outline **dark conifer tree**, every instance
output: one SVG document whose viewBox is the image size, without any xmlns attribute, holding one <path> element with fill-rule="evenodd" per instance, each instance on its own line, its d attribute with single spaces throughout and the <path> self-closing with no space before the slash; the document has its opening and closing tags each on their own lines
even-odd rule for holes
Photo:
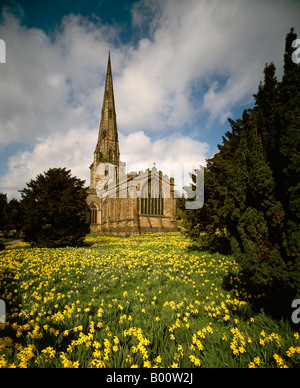
<svg viewBox="0 0 300 388">
<path fill-rule="evenodd" d="M 31 180 L 21 192 L 22 196 L 22 205 L 24 213 L 24 226 L 23 231 L 25 235 L 25 240 L 36 246 L 47 247 L 78 246 L 82 244 L 88 229 L 86 218 L 88 210 L 86 202 L 86 192 L 83 187 L 84 181 L 72 176 L 65 168 L 53 168 L 42 174 L 38 175 L 35 180 Z"/>
<path fill-rule="evenodd" d="M 23 226 L 23 213 L 21 204 L 18 200 L 14 198 L 14 199 L 10 200 L 6 207 L 6 209 L 4 213 L 5 217 L 5 229 L 7 233 L 14 231 L 14 236 L 17 238 L 22 230 Z"/>
<path fill-rule="evenodd" d="M 207 241 L 206 247 L 220 250 L 220 242 L 224 247 L 230 240 L 232 252 L 241 266 L 245 277 L 253 292 L 264 293 L 266 297 L 265 304 L 273 310 L 275 305 L 281 314 L 284 309 L 289 309 L 292 298 L 300 295 L 300 264 L 299 260 L 300 236 L 299 222 L 300 214 L 300 88 L 300 66 L 292 61 L 292 43 L 297 37 L 292 28 L 286 39 L 286 46 L 284 58 L 284 74 L 281 82 L 276 81 L 274 64 L 266 65 L 264 72 L 264 82 L 260 84 L 256 95 L 254 108 L 244 112 L 242 119 L 234 121 L 229 119 L 231 131 L 227 132 L 217 154 L 207 162 L 205 173 L 205 202 L 203 207 L 193 214 L 187 214 L 187 232 L 196 239 L 199 231 L 203 234 L 197 239 Z M 190 230 L 196 226 L 196 233 Z"/>
<path fill-rule="evenodd" d="M 293 277 L 298 289 L 298 296 L 300 296 L 300 228 L 299 224 L 300 220 L 300 125 L 300 64 L 293 63 L 292 58 L 293 49 L 291 44 L 298 37 L 292 28 L 288 36 L 287 34 L 284 61 L 284 73 L 281 84 L 279 85 L 280 115 L 280 123 L 282 131 L 279 141 L 280 171 L 277 188 L 282 205 L 286 214 L 283 231 L 283 244 L 284 254 L 288 259 L 292 269 L 294 264 Z"/>
<path fill-rule="evenodd" d="M 5 213 L 6 215 L 7 201 L 7 194 L 1 193 L 0 194 L 0 231 L 3 232 L 5 228 L 6 224 Z"/>
</svg>

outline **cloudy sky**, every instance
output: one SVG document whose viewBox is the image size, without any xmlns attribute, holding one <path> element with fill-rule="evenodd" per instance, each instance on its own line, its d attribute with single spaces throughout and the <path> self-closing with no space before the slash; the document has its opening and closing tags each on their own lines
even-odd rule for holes
<svg viewBox="0 0 300 388">
<path fill-rule="evenodd" d="M 300 0 L 88 0 L 84 2 L 77 0 L 0 0 L 0 37 L 6 44 L 6 63 L 0 63 L 0 191 L 8 194 L 9 199 L 20 196 L 17 190 L 24 188 L 26 182 L 52 167 L 66 167 L 89 185 L 89 170 L 97 140 L 109 46 L 110 45 L 121 156 L 128 164 L 128 170 L 151 167 L 153 163 L 202 164 L 217 151 L 217 144 L 222 143 L 222 135 L 230 129 L 227 118 L 239 119 L 243 110 L 253 106 L 253 96 L 263 75 L 264 64 L 272 61 L 276 64 L 278 80 L 282 77 L 285 37 L 292 26 L 300 34 Z"/>
</svg>

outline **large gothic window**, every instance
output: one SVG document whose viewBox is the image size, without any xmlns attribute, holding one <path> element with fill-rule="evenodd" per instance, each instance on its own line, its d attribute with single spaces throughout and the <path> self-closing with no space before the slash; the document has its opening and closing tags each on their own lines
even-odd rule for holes
<svg viewBox="0 0 300 388">
<path fill-rule="evenodd" d="M 144 185 L 142 189 L 141 202 L 141 214 L 154 215 L 163 215 L 164 213 L 164 200 L 162 194 L 162 192 L 159 187 L 159 181 L 157 180 L 154 185 L 153 183 L 151 188 L 151 182 L 149 180 L 148 184 Z"/>
<path fill-rule="evenodd" d="M 98 212 L 97 206 L 93 203 L 92 205 L 91 203 L 90 210 L 90 221 L 93 225 L 93 223 L 97 223 L 97 210 Z"/>
</svg>

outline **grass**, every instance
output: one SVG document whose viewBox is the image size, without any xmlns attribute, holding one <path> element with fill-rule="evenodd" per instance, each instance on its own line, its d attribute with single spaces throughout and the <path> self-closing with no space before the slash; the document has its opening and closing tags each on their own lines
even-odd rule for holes
<svg viewBox="0 0 300 388">
<path fill-rule="evenodd" d="M 0 254 L 0 298 L 5 300 L 7 308 L 6 324 L 0 324 L 0 366 L 5 367 L 203 367 L 295 367 L 300 365 L 300 334 L 292 330 L 288 321 L 275 321 L 262 312 L 253 313 L 250 303 L 252 296 L 247 294 L 239 282 L 239 268 L 233 258 L 192 249 L 192 243 L 178 233 L 163 235 L 146 235 L 129 238 L 110 236 L 88 235 L 84 248 L 71 248 L 49 249 L 31 248 L 24 243 L 9 247 Z M 223 289 L 225 277 L 233 289 Z"/>
</svg>

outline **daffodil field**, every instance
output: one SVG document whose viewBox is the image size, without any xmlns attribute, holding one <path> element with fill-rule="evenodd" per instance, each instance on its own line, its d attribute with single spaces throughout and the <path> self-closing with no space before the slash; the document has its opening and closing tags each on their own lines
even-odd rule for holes
<svg viewBox="0 0 300 388">
<path fill-rule="evenodd" d="M 0 367 L 107 368 L 143 367 L 147 368 L 236 367 L 244 368 L 293 367 L 300 365 L 300 333 L 292 330 L 288 322 L 273 320 L 262 312 L 255 313 L 251 310 L 249 302 L 252 296 L 247 294 L 239 282 L 239 268 L 232 258 L 192 249 L 191 242 L 179 233 L 149 235 L 127 238 L 123 237 L 87 235 L 85 247 L 52 249 L 32 248 L 24 242 L 11 246 L 0 253 L 0 298 L 6 302 L 6 323 L 0 323 Z M 233 289 L 223 287 L 224 277 L 229 277 Z"/>
</svg>

